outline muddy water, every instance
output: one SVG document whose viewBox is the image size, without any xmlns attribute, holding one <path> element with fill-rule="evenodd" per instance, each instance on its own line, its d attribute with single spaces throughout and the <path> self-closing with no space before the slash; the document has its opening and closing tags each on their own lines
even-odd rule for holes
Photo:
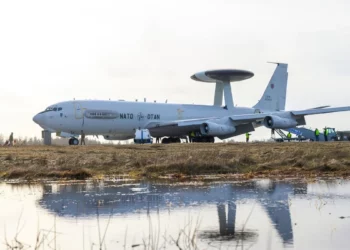
<svg viewBox="0 0 350 250">
<path fill-rule="evenodd" d="M 69 183 L 50 183 L 30 185 L 10 184 L 0 183 L 0 250 L 16 246 L 23 249 L 281 249 L 285 248 L 306 249 L 350 249 L 350 182 L 343 180 L 318 181 L 310 183 L 291 181 L 274 182 L 269 180 L 260 180 L 245 182 L 211 183 L 172 183 L 138 182 L 130 180 L 116 180 L 112 181 Z"/>
</svg>

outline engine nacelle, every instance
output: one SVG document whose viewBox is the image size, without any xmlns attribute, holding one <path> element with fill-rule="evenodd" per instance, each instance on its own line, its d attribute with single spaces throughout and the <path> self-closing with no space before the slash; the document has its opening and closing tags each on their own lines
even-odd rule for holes
<svg viewBox="0 0 350 250">
<path fill-rule="evenodd" d="M 211 122 L 205 122 L 207 123 L 203 123 L 200 127 L 200 131 L 202 135 L 216 136 L 220 136 L 234 133 L 236 130 L 237 129 L 233 126 L 231 126 L 223 124 L 219 124 Z"/>
<path fill-rule="evenodd" d="M 122 135 L 104 135 L 104 139 L 107 140 L 126 140 L 134 138 L 132 137 L 134 136 Z"/>
<path fill-rule="evenodd" d="M 79 137 L 79 135 L 69 133 L 65 132 L 56 132 L 56 136 L 63 137 L 61 138 L 66 138 Z"/>
<path fill-rule="evenodd" d="M 290 128 L 294 127 L 298 125 L 298 123 L 296 120 L 288 118 L 283 118 L 276 116 L 266 116 L 263 122 L 264 126 L 268 128 L 275 129 L 281 129 Z"/>
</svg>

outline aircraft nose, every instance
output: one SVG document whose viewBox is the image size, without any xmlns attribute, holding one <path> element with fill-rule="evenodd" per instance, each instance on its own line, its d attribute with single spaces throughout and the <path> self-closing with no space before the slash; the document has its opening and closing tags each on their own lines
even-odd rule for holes
<svg viewBox="0 0 350 250">
<path fill-rule="evenodd" d="M 33 117 L 33 121 L 38 124 L 42 123 L 43 119 L 43 118 L 41 114 L 37 114 Z"/>
</svg>

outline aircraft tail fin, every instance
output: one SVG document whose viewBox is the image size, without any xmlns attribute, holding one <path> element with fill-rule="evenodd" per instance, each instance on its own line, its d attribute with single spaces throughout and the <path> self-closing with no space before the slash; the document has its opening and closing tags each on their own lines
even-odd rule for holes
<svg viewBox="0 0 350 250">
<path fill-rule="evenodd" d="M 258 102 L 253 108 L 261 110 L 274 111 L 285 110 L 286 98 L 288 75 L 287 69 L 289 64 L 277 63 L 276 62 L 277 66 L 262 97 Z"/>
</svg>

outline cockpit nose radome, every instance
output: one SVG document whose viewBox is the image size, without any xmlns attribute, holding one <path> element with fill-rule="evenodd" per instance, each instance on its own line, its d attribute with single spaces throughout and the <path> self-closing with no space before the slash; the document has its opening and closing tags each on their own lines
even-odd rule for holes
<svg viewBox="0 0 350 250">
<path fill-rule="evenodd" d="M 41 114 L 37 114 L 33 117 L 33 121 L 38 124 L 40 125 L 40 123 L 41 123 L 43 119 L 42 120 L 42 115 Z"/>
</svg>

